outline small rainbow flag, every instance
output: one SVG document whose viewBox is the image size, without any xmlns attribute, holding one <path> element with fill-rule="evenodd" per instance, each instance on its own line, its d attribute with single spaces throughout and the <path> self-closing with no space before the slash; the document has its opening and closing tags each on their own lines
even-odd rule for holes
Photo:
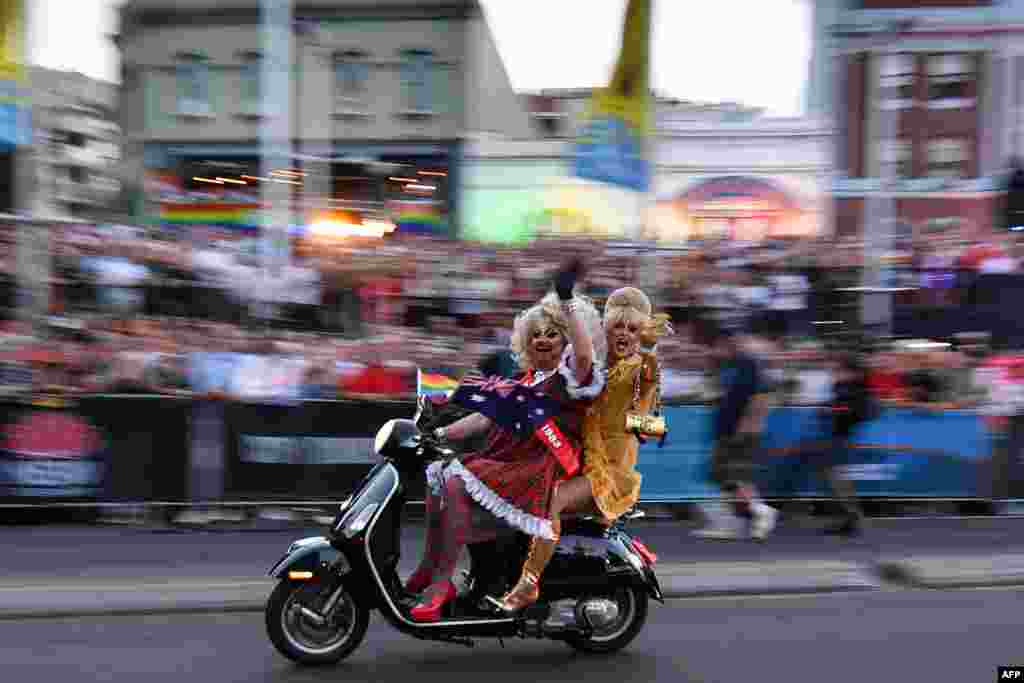
<svg viewBox="0 0 1024 683">
<path fill-rule="evenodd" d="M 436 373 L 423 372 L 421 368 L 417 370 L 417 396 L 443 396 L 448 397 L 459 385 L 458 381 L 448 376 Z"/>
</svg>

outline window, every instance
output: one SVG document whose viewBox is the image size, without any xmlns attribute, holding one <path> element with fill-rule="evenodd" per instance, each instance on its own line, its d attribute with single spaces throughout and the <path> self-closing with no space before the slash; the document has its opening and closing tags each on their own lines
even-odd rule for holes
<svg viewBox="0 0 1024 683">
<path fill-rule="evenodd" d="M 909 140 L 900 139 L 883 142 L 880 157 L 880 174 L 882 178 L 890 177 L 907 178 L 912 176 L 912 146 Z"/>
<path fill-rule="evenodd" d="M 339 97 L 351 99 L 358 99 L 365 93 L 368 76 L 368 65 L 366 61 L 367 54 L 357 51 L 347 51 L 337 55 L 335 62 L 335 78 L 337 93 Z"/>
<path fill-rule="evenodd" d="M 257 52 L 245 52 L 243 56 L 243 62 L 241 74 L 241 85 L 240 92 L 243 108 L 247 111 L 258 111 L 261 102 L 262 66 L 262 56 Z"/>
<path fill-rule="evenodd" d="M 403 51 L 402 77 L 404 89 L 404 106 L 407 111 L 413 113 L 429 113 L 433 111 L 433 102 L 431 86 L 431 77 L 433 65 L 433 54 L 430 50 L 415 49 Z"/>
<path fill-rule="evenodd" d="M 177 66 L 178 96 L 178 110 L 180 114 L 190 116 L 210 116 L 209 95 L 209 69 L 207 59 L 200 55 L 180 55 Z"/>
<path fill-rule="evenodd" d="M 536 119 L 540 128 L 542 133 L 547 137 L 557 137 L 561 131 L 563 122 L 560 116 L 554 115 L 548 115 L 546 116 L 537 116 Z"/>
<path fill-rule="evenodd" d="M 910 54 L 891 54 L 882 56 L 879 66 L 879 93 L 878 98 L 880 105 L 884 108 L 912 108 L 914 100 L 914 88 L 916 68 L 915 57 Z"/>
<path fill-rule="evenodd" d="M 334 90 L 335 110 L 343 114 L 348 113 L 354 113 L 361 108 L 367 93 L 367 82 L 370 77 L 370 71 L 369 54 L 360 50 L 345 50 L 334 55 Z"/>
<path fill-rule="evenodd" d="M 938 139 L 928 142 L 928 176 L 933 177 L 960 178 L 965 177 L 965 167 L 968 157 L 966 141 L 959 139 Z"/>
<path fill-rule="evenodd" d="M 969 95 L 969 86 L 974 74 L 973 62 L 968 55 L 940 55 L 930 57 L 928 61 L 928 76 L 929 108 L 958 108 L 974 105 L 974 100 Z"/>
</svg>

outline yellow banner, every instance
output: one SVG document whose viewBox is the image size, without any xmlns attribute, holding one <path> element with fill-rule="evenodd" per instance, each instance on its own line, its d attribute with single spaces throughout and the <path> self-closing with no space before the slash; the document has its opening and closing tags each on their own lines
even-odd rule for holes
<svg viewBox="0 0 1024 683">
<path fill-rule="evenodd" d="M 626 11 L 620 52 L 608 87 L 595 90 L 577 139 L 573 163 L 573 175 L 586 180 L 627 189 L 634 192 L 645 193 L 650 191 L 651 174 L 647 141 L 650 137 L 651 100 L 649 72 L 651 0 L 629 0 Z"/>
<path fill-rule="evenodd" d="M 4 80 L 21 82 L 24 78 L 25 72 L 25 31 L 24 0 L 0 0 L 0 80 Z"/>
<path fill-rule="evenodd" d="M 611 115 L 625 120 L 628 125 L 642 135 L 648 134 L 650 125 L 650 28 L 652 0 L 629 0 L 626 11 L 620 53 L 609 86 L 604 89 L 595 91 L 591 114 Z"/>
</svg>

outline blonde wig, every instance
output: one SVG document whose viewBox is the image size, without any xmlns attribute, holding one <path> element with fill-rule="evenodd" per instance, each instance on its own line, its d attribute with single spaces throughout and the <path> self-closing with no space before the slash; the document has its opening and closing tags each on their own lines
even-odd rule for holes
<svg viewBox="0 0 1024 683">
<path fill-rule="evenodd" d="M 604 325 L 606 329 L 610 329 L 623 320 L 627 325 L 631 323 L 642 325 L 650 320 L 653 308 L 649 298 L 640 290 L 634 287 L 624 287 L 613 292 L 607 299 L 604 314 Z"/>
<path fill-rule="evenodd" d="M 516 316 L 511 339 L 511 348 L 521 368 L 525 370 L 531 367 L 529 355 L 530 341 L 535 332 L 545 326 L 553 327 L 561 334 L 566 345 L 569 345 L 568 321 L 556 293 L 549 293 L 537 304 Z M 574 299 L 576 307 L 574 315 L 582 319 L 584 329 L 591 335 L 595 359 L 603 358 L 606 341 L 601 325 L 601 315 L 590 300 L 577 295 Z"/>
</svg>

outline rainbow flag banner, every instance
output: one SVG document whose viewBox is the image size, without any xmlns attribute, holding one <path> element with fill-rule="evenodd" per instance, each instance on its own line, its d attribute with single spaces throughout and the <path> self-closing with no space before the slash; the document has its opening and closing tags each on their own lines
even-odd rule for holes
<svg viewBox="0 0 1024 683">
<path fill-rule="evenodd" d="M 435 213 L 424 211 L 418 212 L 403 212 L 397 215 L 395 222 L 396 227 L 398 231 L 402 232 L 422 234 L 441 234 L 445 232 L 446 228 L 446 222 L 442 217 Z"/>
<path fill-rule="evenodd" d="M 417 375 L 417 397 L 422 396 L 442 396 L 449 397 L 459 384 L 457 380 L 442 374 L 426 372 L 418 368 Z"/>
<path fill-rule="evenodd" d="M 447 230 L 447 220 L 437 203 L 432 200 L 390 200 L 387 204 L 387 209 L 398 232 L 418 234 L 445 234 Z"/>
<path fill-rule="evenodd" d="M 232 228 L 255 229 L 260 228 L 260 206 L 253 204 L 211 204 L 164 204 L 161 208 L 161 222 L 168 225 L 198 224 L 211 226 Z"/>
</svg>

